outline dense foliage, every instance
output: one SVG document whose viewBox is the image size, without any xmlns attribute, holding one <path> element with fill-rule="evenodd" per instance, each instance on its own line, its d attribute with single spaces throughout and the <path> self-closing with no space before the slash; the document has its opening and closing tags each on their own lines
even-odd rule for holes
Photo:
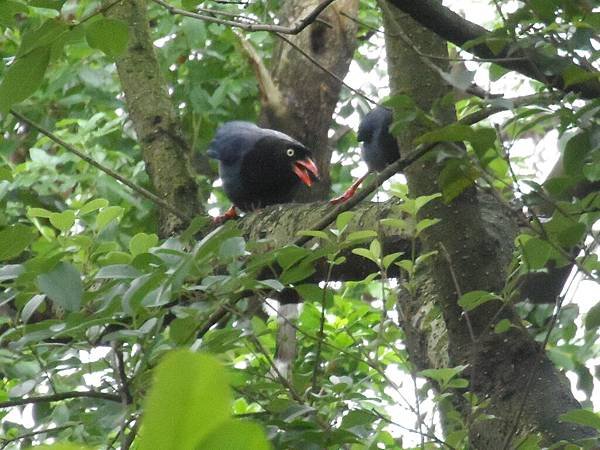
<svg viewBox="0 0 600 450">
<path fill-rule="evenodd" d="M 541 83 L 510 75 L 496 63 L 479 63 L 477 77 L 491 77 L 490 87 L 532 93 L 526 102 L 461 95 L 439 100 L 455 104 L 459 119 L 490 105 L 510 110 L 494 122 L 441 127 L 408 96 L 393 96 L 387 103 L 396 110 L 395 134 L 417 121 L 428 129 L 416 143 L 464 142 L 468 151 L 435 154 L 447 163 L 440 179 L 439 195 L 410 199 L 401 181 L 380 190 L 382 198 L 395 198 L 396 216 L 371 229 L 349 231 L 356 214 L 346 211 L 324 230 L 308 230 L 303 234 L 314 238 L 310 248 L 289 245 L 274 247 L 268 238 L 249 242 L 231 222 L 198 239 L 203 217 L 181 235 L 159 240 L 155 205 L 9 112 L 13 109 L 126 179 L 152 191 L 128 117 L 113 59 L 124 51 L 128 41 L 127 25 L 103 16 L 100 1 L 0 0 L 0 131 L 0 369 L 0 446 L 10 450 L 59 440 L 96 448 L 156 448 L 144 441 L 144 434 L 166 439 L 161 448 L 266 448 L 262 428 L 274 448 L 409 448 L 465 448 L 469 424 L 450 412 L 443 431 L 437 408 L 451 408 L 450 397 L 463 394 L 472 404 L 474 421 L 486 421 L 486 415 L 476 413 L 486 402 L 469 395 L 469 379 L 461 377 L 462 366 L 418 371 L 406 352 L 397 295 L 416 292 L 415 276 L 432 254 L 419 254 L 419 233 L 437 223 L 436 217 L 418 218 L 419 209 L 432 200 L 451 201 L 473 183 L 490 190 L 516 211 L 527 213 L 504 292 L 464 292 L 458 303 L 467 312 L 494 298 L 515 303 L 517 288 L 527 274 L 573 265 L 578 274 L 567 290 L 572 295 L 581 277 L 598 280 L 597 229 L 592 228 L 600 216 L 600 197 L 594 188 L 574 196 L 574 187 L 600 182 L 600 101 L 550 89 Z M 206 210 L 228 206 L 204 153 L 218 123 L 233 119 L 257 120 L 259 90 L 249 61 L 240 48 L 240 30 L 171 13 L 152 1 L 148 6 L 157 54 L 185 132 L 198 156 L 196 181 Z M 513 13 L 497 18 L 495 32 L 485 41 L 492 50 L 516 39 L 548 56 L 564 55 L 585 67 L 597 67 L 599 12 L 576 0 L 521 2 Z M 552 361 L 571 377 L 585 407 L 591 408 L 594 388 L 600 308 L 597 304 L 582 316 L 577 301 L 593 293 L 581 291 L 566 305 L 560 295 L 553 305 L 518 304 L 524 326 L 546 348 Z M 275 369 L 278 323 L 274 296 L 288 286 L 294 286 L 304 301 L 296 324 L 298 347 L 290 381 Z M 380 82 L 381 21 L 375 1 L 362 1 L 355 72 L 373 75 L 374 82 L 361 87 L 371 96 Z M 325 259 L 329 274 L 346 260 L 347 249 L 373 262 L 374 271 L 362 280 L 339 282 L 327 276 L 318 284 L 304 281 L 316 272 L 315 262 Z M 533 151 L 514 155 L 511 147 L 558 141 L 565 171 L 545 182 L 531 162 Z M 333 187 L 341 191 L 359 154 L 353 131 L 334 142 Z M 207 6 L 272 22 L 280 2 L 212 3 Z M 333 129 L 338 130 L 368 109 L 365 100 L 343 90 Z M 412 252 L 384 254 L 381 243 L 381 226 L 409 235 Z M 262 30 L 245 34 L 268 66 L 276 36 Z M 198 360 L 184 352 L 173 353 L 152 375 L 167 352 L 180 347 L 215 355 L 227 371 L 233 394 L 228 393 L 221 367 L 210 358 Z M 469 85 L 475 73 L 464 70 L 443 74 L 458 90 Z M 600 428 L 600 418 L 589 411 L 576 411 L 564 419 Z M 589 78 L 589 72 L 567 69 L 561 74 L 567 87 Z M 518 448 L 538 449 L 538 438 L 533 435 Z M 160 428 L 171 417 L 180 418 L 180 427 Z M 439 309 L 428 312 L 432 328 L 440 318 Z M 512 324 L 500 321 L 495 332 L 504 333 Z M 193 9 L 199 2 L 182 0 L 178 6 Z M 185 421 L 197 417 L 195 427 Z"/>
</svg>

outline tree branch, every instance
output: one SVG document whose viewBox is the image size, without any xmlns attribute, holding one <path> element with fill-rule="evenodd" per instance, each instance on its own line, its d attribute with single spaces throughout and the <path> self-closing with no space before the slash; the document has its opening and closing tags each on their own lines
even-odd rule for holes
<svg viewBox="0 0 600 450">
<path fill-rule="evenodd" d="M 500 52 L 494 53 L 485 43 L 481 43 L 464 49 L 480 58 L 495 58 L 498 65 L 517 72 L 565 92 L 576 92 L 585 98 L 591 99 L 600 97 L 600 73 L 591 71 L 583 67 L 574 64 L 566 58 L 544 55 L 531 49 L 526 52 L 519 48 L 505 47 Z M 417 2 L 412 0 L 388 0 L 392 4 L 426 28 L 448 41 L 460 47 L 464 47 L 469 41 L 480 40 L 491 34 L 488 30 L 461 17 L 435 0 L 422 0 Z M 561 75 L 565 69 L 574 68 L 588 73 L 594 78 L 566 86 Z M 551 75 L 545 75 L 545 71 L 551 71 Z M 523 58 L 523 60 L 515 59 L 515 57 Z"/>
<path fill-rule="evenodd" d="M 144 188 L 137 185 L 111 169 L 99 163 L 72 145 L 68 143 L 50 131 L 11 108 L 10 113 L 21 121 L 27 124 L 56 143 L 61 146 L 66 150 L 74 154 L 89 164 L 105 173 L 130 188 L 130 189 L 184 220 L 190 220 L 192 219 L 155 194 Z"/>
<path fill-rule="evenodd" d="M 177 8 L 162 0 L 151 0 L 165 8 L 172 14 L 176 14 L 205 21 L 233 27 L 240 28 L 244 30 L 252 32 L 257 31 L 267 31 L 285 34 L 295 35 L 299 33 L 316 20 L 321 13 L 336 0 L 325 0 L 312 10 L 309 14 L 299 21 L 296 25 L 291 27 L 269 24 L 252 23 L 221 19 L 214 17 L 188 11 L 183 9 Z M 220 13 L 216 11 L 210 11 L 213 13 Z M 254 20 L 250 18 L 246 20 Z"/>
<path fill-rule="evenodd" d="M 270 73 L 259 54 L 255 50 L 251 43 L 246 40 L 244 36 L 238 35 L 240 44 L 254 70 L 259 86 L 260 97 L 263 103 L 263 108 L 269 108 L 277 116 L 284 116 L 286 107 L 284 99 L 279 89 L 275 83 Z"/>
<path fill-rule="evenodd" d="M 0 402 L 0 409 L 21 405 L 43 403 L 53 402 L 77 398 L 93 398 L 106 400 L 116 402 L 121 402 L 121 399 L 119 395 L 95 391 L 76 391 L 40 396 L 17 399 Z"/>
</svg>

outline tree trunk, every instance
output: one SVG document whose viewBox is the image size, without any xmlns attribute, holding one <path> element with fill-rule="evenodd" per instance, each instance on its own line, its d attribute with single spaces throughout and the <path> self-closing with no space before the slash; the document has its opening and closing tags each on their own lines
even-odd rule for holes
<svg viewBox="0 0 600 450">
<path fill-rule="evenodd" d="M 160 70 L 150 35 L 145 0 L 128 0 L 118 3 L 107 11 L 106 15 L 123 21 L 129 25 L 129 41 L 127 49 L 123 55 L 116 60 L 117 69 L 125 97 L 130 118 L 133 124 L 151 182 L 156 194 L 171 204 L 185 216 L 190 217 L 201 212 L 201 207 L 197 195 L 197 188 L 190 169 L 190 149 L 181 129 L 179 119 L 167 91 L 167 84 Z M 166 211 L 160 211 L 159 222 L 159 234 L 165 237 L 185 228 L 188 224 L 180 218 Z"/>
<path fill-rule="evenodd" d="M 419 289 L 415 298 L 402 295 L 400 307 L 407 330 L 407 344 L 413 360 L 424 368 L 469 364 L 465 374 L 470 381 L 470 390 L 478 396 L 479 401 L 490 401 L 484 411 L 494 419 L 477 420 L 464 400 L 455 403 L 469 429 L 471 443 L 475 449 L 494 449 L 515 448 L 520 438 L 533 430 L 542 434 L 545 444 L 595 435 L 593 429 L 559 422 L 559 415 L 580 406 L 571 393 L 570 388 L 539 346 L 522 326 L 512 306 L 499 301 L 487 303 L 467 313 L 456 303 L 460 295 L 470 291 L 479 290 L 502 293 L 507 277 L 507 268 L 512 256 L 516 228 L 508 212 L 498 200 L 495 205 L 482 202 L 482 192 L 472 186 L 448 204 L 437 199 L 421 210 L 424 216 L 442 219 L 438 224 L 427 229 L 422 235 L 424 251 L 437 251 L 426 273 L 418 283 Z M 389 4 L 382 2 L 391 91 L 410 95 L 422 110 L 432 111 L 432 106 L 449 91 L 437 73 L 423 63 L 417 54 L 394 37 L 400 28 L 419 48 L 422 53 L 447 57 L 446 43 Z M 436 181 L 443 165 L 432 158 L 416 162 L 405 171 L 411 196 L 427 195 L 441 191 Z M 435 116 L 442 123 L 449 123 L 455 120 L 453 109 L 436 105 Z M 400 149 L 407 145 L 420 130 L 414 126 L 399 138 Z M 494 333 L 494 325 L 502 319 L 509 319 L 513 325 L 508 332 Z M 439 337 L 442 320 L 446 330 L 446 338 Z M 463 398 L 457 392 L 456 399 Z"/>
<path fill-rule="evenodd" d="M 322 176 L 320 182 L 315 184 L 311 189 L 302 189 L 295 198 L 302 201 L 310 201 L 327 198 L 330 191 L 329 165 L 331 157 L 331 149 L 328 144 L 328 132 L 332 123 L 332 118 L 342 86 L 341 81 L 347 74 L 357 43 L 356 36 L 357 24 L 340 13 L 344 12 L 355 17 L 358 9 L 358 0 L 339 0 L 325 9 L 315 22 L 297 35 L 281 36 L 275 48 L 273 58 L 273 66 L 270 71 L 274 84 L 279 91 L 282 104 L 270 101 L 272 97 L 263 93 L 263 108 L 261 114 L 261 123 L 285 132 L 302 142 L 312 151 Z M 321 2 L 317 0 L 287 0 L 283 5 L 279 15 L 284 25 L 293 24 L 303 18 Z M 309 57 L 318 62 L 322 68 L 310 61 Z M 334 73 L 335 77 L 324 70 Z"/>
</svg>

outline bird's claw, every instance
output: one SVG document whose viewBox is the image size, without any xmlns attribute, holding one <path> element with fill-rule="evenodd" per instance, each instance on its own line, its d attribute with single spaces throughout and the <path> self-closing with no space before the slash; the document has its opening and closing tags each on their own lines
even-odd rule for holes
<svg viewBox="0 0 600 450">
<path fill-rule="evenodd" d="M 215 225 L 219 225 L 227 221 L 228 220 L 234 219 L 238 217 L 237 212 L 235 208 L 235 206 L 231 206 L 226 212 L 221 215 L 217 216 L 212 219 Z"/>
<path fill-rule="evenodd" d="M 337 205 L 343 203 L 347 201 L 355 194 L 356 190 L 357 189 L 348 189 L 341 195 L 332 199 L 331 199 L 329 203 L 333 205 Z"/>
</svg>

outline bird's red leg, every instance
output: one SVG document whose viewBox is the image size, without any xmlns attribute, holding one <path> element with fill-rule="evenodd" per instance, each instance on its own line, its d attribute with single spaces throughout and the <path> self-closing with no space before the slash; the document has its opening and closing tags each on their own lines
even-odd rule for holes
<svg viewBox="0 0 600 450">
<path fill-rule="evenodd" d="M 237 218 L 238 217 L 237 212 L 235 206 L 232 205 L 226 212 L 221 215 L 218 216 L 213 218 L 213 223 L 218 224 L 220 224 L 228 220 Z"/>
<path fill-rule="evenodd" d="M 367 177 L 368 173 L 355 180 L 351 186 L 340 196 L 330 200 L 330 203 L 336 205 L 345 202 L 351 198 L 356 192 L 358 188 L 363 181 Z"/>
</svg>

